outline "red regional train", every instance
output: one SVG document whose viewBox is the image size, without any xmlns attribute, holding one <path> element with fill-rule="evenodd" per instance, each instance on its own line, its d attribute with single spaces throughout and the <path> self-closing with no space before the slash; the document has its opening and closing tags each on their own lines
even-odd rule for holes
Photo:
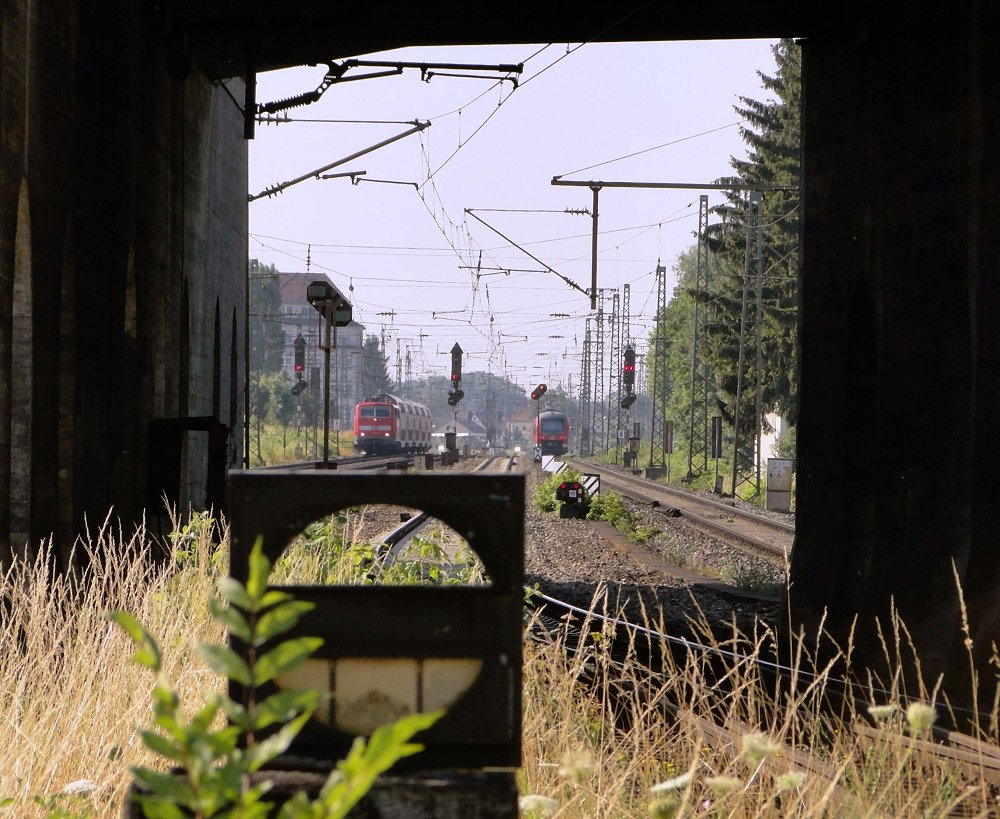
<svg viewBox="0 0 1000 819">
<path fill-rule="evenodd" d="M 565 413 L 556 411 L 546 411 L 540 413 L 536 418 L 534 428 L 534 445 L 540 448 L 540 455 L 561 455 L 567 452 L 570 432 L 570 419 Z"/>
<path fill-rule="evenodd" d="M 423 453 L 431 447 L 432 418 L 430 410 L 422 404 L 383 392 L 357 404 L 354 415 L 354 429 L 355 447 L 367 455 L 378 454 Z"/>
</svg>

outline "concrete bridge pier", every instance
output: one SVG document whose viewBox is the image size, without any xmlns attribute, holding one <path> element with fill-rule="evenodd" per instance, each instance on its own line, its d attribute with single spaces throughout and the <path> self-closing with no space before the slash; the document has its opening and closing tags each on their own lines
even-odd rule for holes
<svg viewBox="0 0 1000 819">
<path fill-rule="evenodd" d="M 11 0 L 0 15 L 0 419 L 0 564 L 34 551 L 39 540 L 53 535 L 63 562 L 85 519 L 93 532 L 111 509 L 129 527 L 165 488 L 175 504 L 203 506 L 208 499 L 208 431 L 178 433 L 176 470 L 165 486 L 150 484 L 149 427 L 155 419 L 209 418 L 229 430 L 222 454 L 228 465 L 238 465 L 243 411 L 243 359 L 245 343 L 246 155 L 239 105 L 242 81 L 214 85 L 192 65 L 168 64 L 162 33 L 147 4 L 121 0 L 89 3 Z"/>
</svg>

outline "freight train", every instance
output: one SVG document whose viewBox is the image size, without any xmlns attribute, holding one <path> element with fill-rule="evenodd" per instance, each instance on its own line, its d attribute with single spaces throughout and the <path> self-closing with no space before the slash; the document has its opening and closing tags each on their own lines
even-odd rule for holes
<svg viewBox="0 0 1000 819">
<path fill-rule="evenodd" d="M 539 413 L 536 418 L 534 428 L 534 446 L 540 450 L 540 455 L 561 455 L 567 452 L 570 432 L 570 419 L 565 413 L 556 411 L 547 411 Z"/>
<path fill-rule="evenodd" d="M 355 447 L 367 455 L 378 454 L 414 454 L 429 451 L 431 444 L 432 418 L 430 410 L 422 404 L 386 393 L 370 397 L 356 405 L 354 416 L 354 433 Z"/>
</svg>

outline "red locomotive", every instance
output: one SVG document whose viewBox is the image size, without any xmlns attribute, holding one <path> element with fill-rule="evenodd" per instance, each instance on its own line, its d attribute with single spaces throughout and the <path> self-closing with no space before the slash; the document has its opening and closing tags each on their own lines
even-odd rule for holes
<svg viewBox="0 0 1000 819">
<path fill-rule="evenodd" d="M 357 404 L 354 415 L 354 429 L 355 447 L 367 455 L 376 454 L 424 453 L 431 447 L 432 418 L 430 410 L 422 404 L 383 392 Z"/>
<path fill-rule="evenodd" d="M 540 455 L 561 455 L 567 452 L 570 432 L 570 419 L 565 413 L 556 411 L 547 411 L 539 413 L 536 418 L 534 428 L 534 445 L 540 448 Z"/>
</svg>

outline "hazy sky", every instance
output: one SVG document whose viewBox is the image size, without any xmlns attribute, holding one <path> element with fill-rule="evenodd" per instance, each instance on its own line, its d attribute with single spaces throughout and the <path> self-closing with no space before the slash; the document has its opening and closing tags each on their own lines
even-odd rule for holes
<svg viewBox="0 0 1000 819">
<path fill-rule="evenodd" d="M 525 65 L 515 90 L 510 82 L 439 76 L 422 82 L 419 70 L 407 69 L 403 75 L 333 84 L 317 103 L 284 111 L 293 122 L 259 126 L 250 147 L 250 195 L 307 174 L 310 178 L 250 204 L 250 256 L 286 272 L 325 272 L 353 303 L 355 318 L 373 334 L 385 334 L 392 373 L 397 349 L 410 352 L 412 376 L 448 375 L 450 350 L 456 340 L 465 351 L 465 371 L 489 370 L 529 387 L 540 382 L 577 389 L 589 299 L 532 259 L 512 241 L 585 290 L 591 283 L 591 216 L 564 212 L 592 208 L 590 188 L 552 186 L 553 176 L 576 180 L 704 183 L 731 174 L 730 156 L 745 157 L 734 108 L 739 96 L 768 99 L 756 72 L 774 73 L 771 40 L 639 44 L 567 44 L 417 49 L 362 55 L 358 59 Z M 630 291 L 630 334 L 642 354 L 655 308 L 655 271 L 658 261 L 672 271 L 677 256 L 694 243 L 700 191 L 604 188 L 600 195 L 598 287 Z M 258 101 L 264 103 L 317 89 L 327 68 L 319 65 L 259 75 Z M 431 126 L 325 173 L 367 172 L 356 185 L 348 178 L 317 180 L 311 173 L 408 130 L 416 119 Z M 723 201 L 719 193 L 708 192 L 710 207 Z M 345 76 L 357 76 L 375 69 L 352 68 Z M 466 212 L 467 208 L 511 242 Z"/>
</svg>

